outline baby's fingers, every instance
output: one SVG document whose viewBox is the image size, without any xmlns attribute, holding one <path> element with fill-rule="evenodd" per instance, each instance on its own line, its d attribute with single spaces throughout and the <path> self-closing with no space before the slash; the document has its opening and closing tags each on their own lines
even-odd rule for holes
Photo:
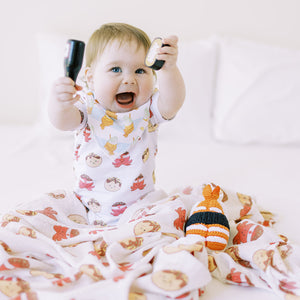
<svg viewBox="0 0 300 300">
<path fill-rule="evenodd" d="M 158 53 L 158 55 L 166 54 L 167 55 L 176 55 L 177 53 L 177 48 L 172 47 L 168 46 L 164 46 L 164 47 L 159 48 Z"/>
<path fill-rule="evenodd" d="M 160 55 L 156 58 L 164 60 L 166 57 L 162 55 L 165 55 L 172 56 L 176 57 L 178 52 L 178 45 L 177 47 L 178 37 L 176 36 L 170 36 L 163 39 L 163 43 L 165 46 L 158 49 L 158 55 Z"/>
<path fill-rule="evenodd" d="M 67 77 L 61 77 L 57 79 L 54 83 L 56 85 L 68 85 L 75 86 L 75 84 L 73 80 L 71 78 Z"/>
<path fill-rule="evenodd" d="M 78 98 L 76 94 L 78 92 L 76 91 L 80 89 L 81 88 L 74 86 L 74 81 L 69 78 L 65 77 L 62 77 L 57 80 L 54 84 L 53 91 L 58 101 L 67 102 L 76 102 Z"/>
<path fill-rule="evenodd" d="M 74 95 L 77 91 L 75 87 L 71 85 L 58 85 L 55 87 L 55 91 L 57 95 L 63 94 L 65 93 L 70 94 Z"/>
<path fill-rule="evenodd" d="M 58 100 L 62 102 L 69 102 L 74 100 L 77 95 L 76 94 L 66 93 L 59 93 L 57 96 Z"/>
<path fill-rule="evenodd" d="M 163 44 L 168 45 L 172 47 L 173 47 L 177 48 L 178 38 L 178 37 L 174 35 L 170 35 L 172 36 L 169 36 L 163 39 Z"/>
</svg>

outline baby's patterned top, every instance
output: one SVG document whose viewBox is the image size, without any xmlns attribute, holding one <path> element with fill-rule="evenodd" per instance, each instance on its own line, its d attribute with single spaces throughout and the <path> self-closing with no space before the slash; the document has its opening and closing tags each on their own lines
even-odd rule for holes
<svg viewBox="0 0 300 300">
<path fill-rule="evenodd" d="M 164 120 L 160 114 L 157 106 L 158 92 L 153 95 L 149 101 L 137 109 L 124 113 L 115 113 L 104 109 L 94 98 L 92 92 L 82 93 L 83 104 L 76 105 L 83 113 L 83 122 L 75 134 L 74 170 L 76 178 L 74 191 L 76 195 L 89 210 L 88 214 L 90 223 L 103 226 L 117 222 L 128 206 L 142 198 L 149 192 L 154 190 L 155 178 L 155 158 L 157 151 L 157 127 Z"/>
</svg>

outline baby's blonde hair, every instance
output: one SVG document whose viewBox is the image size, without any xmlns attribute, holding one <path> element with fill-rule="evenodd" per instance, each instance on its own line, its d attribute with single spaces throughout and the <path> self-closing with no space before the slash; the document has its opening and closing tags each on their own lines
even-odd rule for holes
<svg viewBox="0 0 300 300">
<path fill-rule="evenodd" d="M 108 23 L 103 25 L 93 33 L 89 40 L 87 44 L 86 51 L 86 67 L 91 67 L 94 61 L 98 59 L 103 52 L 106 46 L 112 41 L 116 40 L 120 42 L 120 45 L 125 42 L 129 42 L 134 41 L 137 43 L 137 47 L 144 47 L 145 51 L 149 49 L 151 42 L 147 34 L 142 30 L 131 25 L 123 23 Z"/>
</svg>

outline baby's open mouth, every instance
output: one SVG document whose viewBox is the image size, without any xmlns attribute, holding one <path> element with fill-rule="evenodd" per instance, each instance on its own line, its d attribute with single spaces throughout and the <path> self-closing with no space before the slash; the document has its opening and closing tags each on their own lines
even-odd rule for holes
<svg viewBox="0 0 300 300">
<path fill-rule="evenodd" d="M 116 100 L 119 105 L 120 106 L 124 108 L 130 108 L 134 105 L 135 95 L 133 92 L 123 92 L 125 93 L 120 93 L 116 95 Z"/>
</svg>

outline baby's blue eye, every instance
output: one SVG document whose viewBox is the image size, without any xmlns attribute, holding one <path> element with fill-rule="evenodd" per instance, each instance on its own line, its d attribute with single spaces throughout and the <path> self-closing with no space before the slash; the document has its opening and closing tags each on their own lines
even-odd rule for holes
<svg viewBox="0 0 300 300">
<path fill-rule="evenodd" d="M 139 69 L 137 69 L 135 73 L 139 74 L 143 74 L 147 72 L 143 69 L 141 68 Z"/>
<path fill-rule="evenodd" d="M 119 67 L 114 67 L 110 70 L 113 72 L 117 73 L 121 72 L 121 68 Z"/>
</svg>

